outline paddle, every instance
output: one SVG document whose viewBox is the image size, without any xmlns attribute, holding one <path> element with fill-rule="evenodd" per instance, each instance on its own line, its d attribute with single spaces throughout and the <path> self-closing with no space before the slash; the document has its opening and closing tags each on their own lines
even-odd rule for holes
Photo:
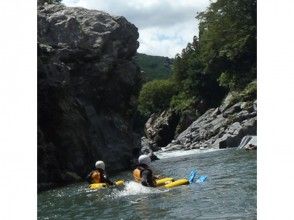
<svg viewBox="0 0 294 220">
<path fill-rule="evenodd" d="M 200 176 L 196 181 L 196 183 L 200 183 L 204 182 L 207 178 L 207 176 Z"/>
<path fill-rule="evenodd" d="M 190 184 L 196 182 L 196 183 L 200 183 L 204 182 L 207 178 L 207 176 L 204 176 L 200 175 L 202 176 L 197 176 L 197 172 L 194 170 L 192 170 L 189 175 L 188 179 Z"/>
<path fill-rule="evenodd" d="M 189 175 L 188 179 L 190 184 L 193 183 L 195 178 L 197 174 L 196 171 L 192 170 L 190 174 Z"/>
</svg>

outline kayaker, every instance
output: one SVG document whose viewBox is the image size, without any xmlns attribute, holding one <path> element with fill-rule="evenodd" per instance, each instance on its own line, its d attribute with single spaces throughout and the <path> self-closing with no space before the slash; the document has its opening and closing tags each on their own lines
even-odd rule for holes
<svg viewBox="0 0 294 220">
<path fill-rule="evenodd" d="M 110 181 L 105 172 L 105 165 L 103 161 L 98 161 L 95 163 L 95 167 L 96 169 L 90 172 L 87 177 L 87 181 L 91 184 L 96 183 L 105 183 L 109 185 L 114 185 L 112 181 Z"/>
<path fill-rule="evenodd" d="M 135 181 L 140 183 L 144 186 L 151 187 L 155 187 L 155 181 L 156 177 L 154 176 L 152 171 L 150 167 L 151 160 L 149 156 L 147 155 L 141 155 L 138 159 L 139 164 L 137 166 L 135 170 L 134 168 L 133 175 Z"/>
</svg>

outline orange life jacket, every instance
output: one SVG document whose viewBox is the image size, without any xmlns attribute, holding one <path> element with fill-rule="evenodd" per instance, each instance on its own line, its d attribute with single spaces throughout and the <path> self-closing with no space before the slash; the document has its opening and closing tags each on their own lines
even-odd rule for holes
<svg viewBox="0 0 294 220">
<path fill-rule="evenodd" d="M 91 181 L 93 183 L 105 183 L 104 176 L 103 178 L 103 174 L 102 172 L 98 170 L 93 170 L 95 171 L 92 171 L 90 175 Z"/>
<path fill-rule="evenodd" d="M 138 168 L 136 168 L 133 172 L 133 176 L 135 181 L 137 182 L 141 182 L 142 177 L 141 172 L 143 171 Z"/>
<path fill-rule="evenodd" d="M 142 171 L 146 170 L 150 170 L 152 174 L 152 171 L 148 168 L 142 166 L 138 166 L 133 172 L 133 176 L 135 181 L 141 183 L 142 179 Z"/>
</svg>

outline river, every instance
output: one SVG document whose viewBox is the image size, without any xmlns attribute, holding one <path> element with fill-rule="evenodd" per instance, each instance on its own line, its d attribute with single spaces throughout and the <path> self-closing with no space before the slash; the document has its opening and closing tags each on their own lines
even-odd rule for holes
<svg viewBox="0 0 294 220">
<path fill-rule="evenodd" d="M 196 183 L 186 186 L 182 186 L 168 190 L 163 188 L 148 188 L 131 181 L 131 172 L 122 172 L 110 179 L 123 179 L 127 180 L 126 185 L 121 188 L 117 188 L 105 189 L 93 191 L 88 189 L 86 183 L 75 184 L 64 187 L 42 192 L 38 194 L 38 219 L 152 219 L 256 219 L 256 208 L 257 204 L 256 197 L 256 151 L 248 151 L 233 149 L 226 149 L 222 150 L 209 150 L 179 151 L 157 154 L 162 159 L 151 163 L 156 173 L 168 177 L 180 178 L 187 177 L 191 170 L 197 170 L 199 174 L 208 176 L 207 180 L 203 183 Z"/>
</svg>

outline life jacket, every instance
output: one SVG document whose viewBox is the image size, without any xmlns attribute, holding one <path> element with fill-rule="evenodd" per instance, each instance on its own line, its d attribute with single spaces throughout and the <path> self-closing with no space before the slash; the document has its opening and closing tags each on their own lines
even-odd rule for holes
<svg viewBox="0 0 294 220">
<path fill-rule="evenodd" d="M 91 183 L 105 183 L 105 180 L 103 175 L 103 171 L 99 170 L 93 170 L 90 174 Z"/>
<path fill-rule="evenodd" d="M 142 177 L 141 172 L 143 171 L 138 168 L 136 168 L 133 172 L 133 176 L 135 181 L 137 182 L 141 182 Z"/>
<path fill-rule="evenodd" d="M 142 179 L 142 171 L 146 170 L 150 170 L 152 172 L 149 168 L 145 167 L 146 166 L 139 165 L 135 170 L 134 168 L 133 174 L 134 180 L 137 182 L 141 183 Z"/>
</svg>

